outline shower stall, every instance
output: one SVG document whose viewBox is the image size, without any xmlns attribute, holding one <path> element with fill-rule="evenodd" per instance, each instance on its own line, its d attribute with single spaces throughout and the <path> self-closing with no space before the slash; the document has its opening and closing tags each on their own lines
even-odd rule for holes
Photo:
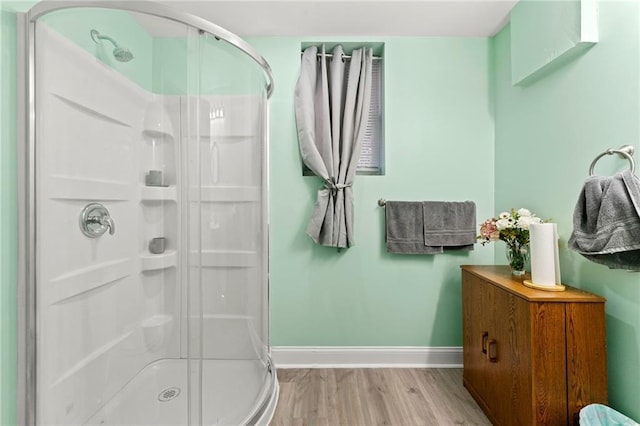
<svg viewBox="0 0 640 426">
<path fill-rule="evenodd" d="M 19 347 L 19 425 L 216 425 L 267 424 L 276 406 L 278 387 L 269 347 L 267 143 L 268 102 L 273 86 L 271 70 L 265 60 L 240 38 L 204 20 L 149 2 L 41 2 L 22 17 L 25 80 L 22 84 L 23 133 L 20 162 Z"/>
</svg>

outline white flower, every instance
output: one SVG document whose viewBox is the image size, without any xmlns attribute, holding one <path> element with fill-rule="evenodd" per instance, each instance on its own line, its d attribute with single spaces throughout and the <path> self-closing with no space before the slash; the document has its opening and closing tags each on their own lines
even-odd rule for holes
<svg viewBox="0 0 640 426">
<path fill-rule="evenodd" d="M 531 212 L 527 209 L 523 208 L 519 208 L 517 212 L 520 217 L 528 217 L 532 216 Z"/>
<path fill-rule="evenodd" d="M 510 213 L 506 212 L 502 212 L 501 214 L 500 212 L 499 218 L 502 219 L 507 219 L 511 217 Z"/>
<path fill-rule="evenodd" d="M 518 220 L 518 227 L 522 229 L 529 229 L 529 225 L 532 223 L 541 223 L 542 221 L 541 219 L 533 216 L 521 216 Z"/>
<path fill-rule="evenodd" d="M 509 218 L 500 218 L 500 219 L 496 221 L 496 227 L 500 230 L 511 228 L 515 225 L 513 219 Z"/>
</svg>

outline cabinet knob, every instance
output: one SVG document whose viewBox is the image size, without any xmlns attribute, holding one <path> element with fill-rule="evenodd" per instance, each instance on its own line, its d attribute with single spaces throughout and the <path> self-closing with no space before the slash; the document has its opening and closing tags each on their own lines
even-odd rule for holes
<svg viewBox="0 0 640 426">
<path fill-rule="evenodd" d="M 494 363 L 497 362 L 497 344 L 496 340 L 492 339 L 488 340 L 488 345 L 487 356 L 490 362 Z"/>
<path fill-rule="evenodd" d="M 487 348 L 488 332 L 484 331 L 486 332 L 482 332 L 482 336 L 481 338 L 482 343 L 481 347 L 482 349 L 482 353 L 486 355 L 487 353 Z"/>
</svg>

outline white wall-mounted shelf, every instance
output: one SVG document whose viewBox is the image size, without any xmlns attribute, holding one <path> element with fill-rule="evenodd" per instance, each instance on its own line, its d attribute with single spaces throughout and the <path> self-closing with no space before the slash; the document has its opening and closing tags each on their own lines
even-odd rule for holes
<svg viewBox="0 0 640 426">
<path fill-rule="evenodd" d="M 177 252 L 174 250 L 168 250 L 161 254 L 157 254 L 145 253 L 140 256 L 141 264 L 141 271 L 150 271 L 170 268 L 172 267 L 176 267 L 177 263 Z"/>
<path fill-rule="evenodd" d="M 196 265 L 201 262 L 202 267 L 215 268 L 250 268 L 260 266 L 260 258 L 257 251 L 231 250 L 202 250 L 201 254 L 194 251 L 191 252 L 191 261 L 192 265 Z"/>
<path fill-rule="evenodd" d="M 256 138 L 256 134 L 223 134 L 221 135 L 214 135 L 213 138 L 215 142 L 222 144 L 233 143 L 237 143 L 246 141 L 250 141 Z M 212 137 L 208 134 L 201 134 L 199 140 L 204 143 L 210 143 Z"/>
<path fill-rule="evenodd" d="M 177 201 L 177 191 L 176 186 L 161 187 L 157 186 L 141 186 L 141 201 Z"/>
<path fill-rule="evenodd" d="M 258 202 L 261 198 L 261 188 L 256 186 L 204 186 L 201 188 L 191 188 L 190 193 L 190 198 L 196 201 L 199 197 L 202 202 Z"/>
</svg>

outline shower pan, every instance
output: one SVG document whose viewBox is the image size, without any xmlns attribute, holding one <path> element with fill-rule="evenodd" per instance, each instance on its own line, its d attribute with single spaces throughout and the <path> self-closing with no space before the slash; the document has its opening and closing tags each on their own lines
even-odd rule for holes
<svg viewBox="0 0 640 426">
<path fill-rule="evenodd" d="M 20 161 L 19 346 L 19 425 L 223 425 L 267 424 L 276 406 L 278 387 L 269 345 L 267 142 L 268 99 L 273 88 L 271 71 L 265 60 L 240 38 L 205 20 L 150 2 L 41 2 L 21 17 L 21 31 L 24 47 L 22 94 L 23 141 Z"/>
</svg>

